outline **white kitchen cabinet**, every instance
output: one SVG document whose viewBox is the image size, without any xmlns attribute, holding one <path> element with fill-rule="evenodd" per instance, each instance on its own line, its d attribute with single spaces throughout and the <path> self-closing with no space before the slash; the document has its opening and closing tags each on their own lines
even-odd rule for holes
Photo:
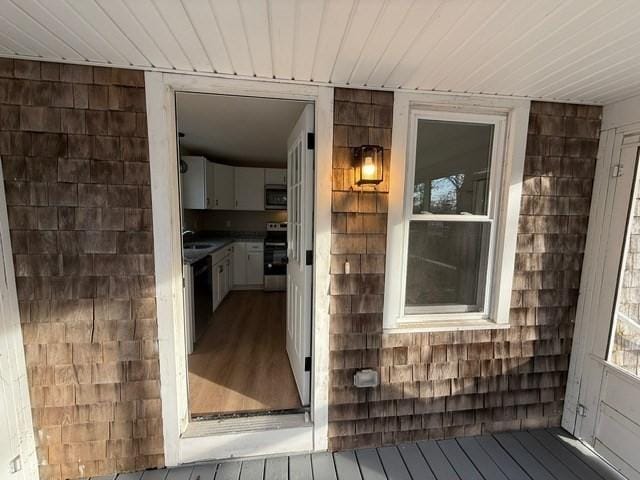
<svg viewBox="0 0 640 480">
<path fill-rule="evenodd" d="M 265 179 L 264 168 L 234 167 L 235 201 L 235 210 L 260 211 L 264 210 L 264 191 Z"/>
<path fill-rule="evenodd" d="M 237 288 L 248 287 L 254 288 L 263 285 L 264 277 L 264 250 L 262 242 L 254 241 L 234 242 L 233 269 L 233 286 Z"/>
<path fill-rule="evenodd" d="M 242 242 L 235 242 L 233 245 L 233 285 L 236 286 L 247 285 L 246 259 L 246 243 Z"/>
<path fill-rule="evenodd" d="M 212 270 L 212 295 L 213 311 L 215 311 L 231 289 L 233 261 L 232 259 L 234 250 L 234 244 L 225 247 L 211 254 Z"/>
<path fill-rule="evenodd" d="M 265 185 L 287 185 L 287 169 L 283 169 L 265 168 Z"/>
<path fill-rule="evenodd" d="M 217 163 L 213 163 L 213 179 L 214 183 L 213 194 L 213 203 L 212 208 L 218 210 L 230 210 L 234 209 L 235 202 L 234 167 Z"/>
<path fill-rule="evenodd" d="M 247 285 L 262 285 L 264 281 L 264 273 L 263 254 L 263 250 L 259 251 L 247 251 Z"/>
<path fill-rule="evenodd" d="M 214 183 L 214 165 L 204 157 L 200 156 L 183 156 L 182 159 L 187 165 L 187 171 L 181 174 L 181 187 L 182 207 L 185 209 L 206 209 L 210 208 L 213 196 Z"/>
</svg>

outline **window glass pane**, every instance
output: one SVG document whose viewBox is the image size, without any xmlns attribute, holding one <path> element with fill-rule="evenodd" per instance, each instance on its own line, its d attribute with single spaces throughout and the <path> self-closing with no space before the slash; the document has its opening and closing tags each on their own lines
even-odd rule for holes
<svg viewBox="0 0 640 480">
<path fill-rule="evenodd" d="M 487 214 L 488 196 L 489 191 L 488 186 L 490 170 L 493 134 L 494 126 L 485 124 L 441 121 L 418 119 L 413 204 L 413 213 L 454 214 Z"/>
<path fill-rule="evenodd" d="M 490 232 L 490 223 L 481 222 L 411 221 L 409 229 L 409 235 L 405 303 L 405 313 L 441 313 L 474 312 L 482 311 L 484 303 Z"/>
<path fill-rule="evenodd" d="M 625 256 L 622 261 L 620 282 L 616 306 L 614 313 L 611 352 L 610 361 L 616 365 L 636 375 L 640 375 L 640 200 L 638 179 L 637 177 L 633 196 L 634 200 L 628 221 L 628 237 Z"/>
</svg>

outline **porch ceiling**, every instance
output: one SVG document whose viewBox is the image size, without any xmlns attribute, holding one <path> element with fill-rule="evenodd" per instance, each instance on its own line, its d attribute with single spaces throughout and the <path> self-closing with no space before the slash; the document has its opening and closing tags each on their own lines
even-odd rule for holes
<svg viewBox="0 0 640 480">
<path fill-rule="evenodd" d="M 79 63 L 110 64 L 115 66 L 226 74 L 261 78 L 292 79 L 342 85 L 499 94 L 604 104 L 640 93 L 640 5 L 634 0 L 214 0 L 0 0 L 0 55 Z"/>
</svg>

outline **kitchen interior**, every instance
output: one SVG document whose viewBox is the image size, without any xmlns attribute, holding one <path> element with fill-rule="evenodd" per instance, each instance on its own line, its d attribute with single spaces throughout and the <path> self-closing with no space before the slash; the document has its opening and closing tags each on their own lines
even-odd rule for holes
<svg viewBox="0 0 640 480">
<path fill-rule="evenodd" d="M 176 107 L 182 213 L 183 263 L 185 283 L 185 337 L 188 356 L 189 404 L 192 419 L 197 420 L 231 416 L 300 411 L 304 408 L 291 368 L 285 345 L 287 284 L 287 137 L 309 102 L 277 99 L 192 93 L 176 93 Z"/>
</svg>

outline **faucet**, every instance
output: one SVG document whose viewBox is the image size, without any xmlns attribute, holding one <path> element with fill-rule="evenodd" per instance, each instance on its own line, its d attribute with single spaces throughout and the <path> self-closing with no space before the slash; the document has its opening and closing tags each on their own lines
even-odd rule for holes
<svg viewBox="0 0 640 480">
<path fill-rule="evenodd" d="M 195 234 L 195 232 L 191 230 L 184 230 L 182 233 L 182 235 L 183 237 L 188 234 Z"/>
</svg>

